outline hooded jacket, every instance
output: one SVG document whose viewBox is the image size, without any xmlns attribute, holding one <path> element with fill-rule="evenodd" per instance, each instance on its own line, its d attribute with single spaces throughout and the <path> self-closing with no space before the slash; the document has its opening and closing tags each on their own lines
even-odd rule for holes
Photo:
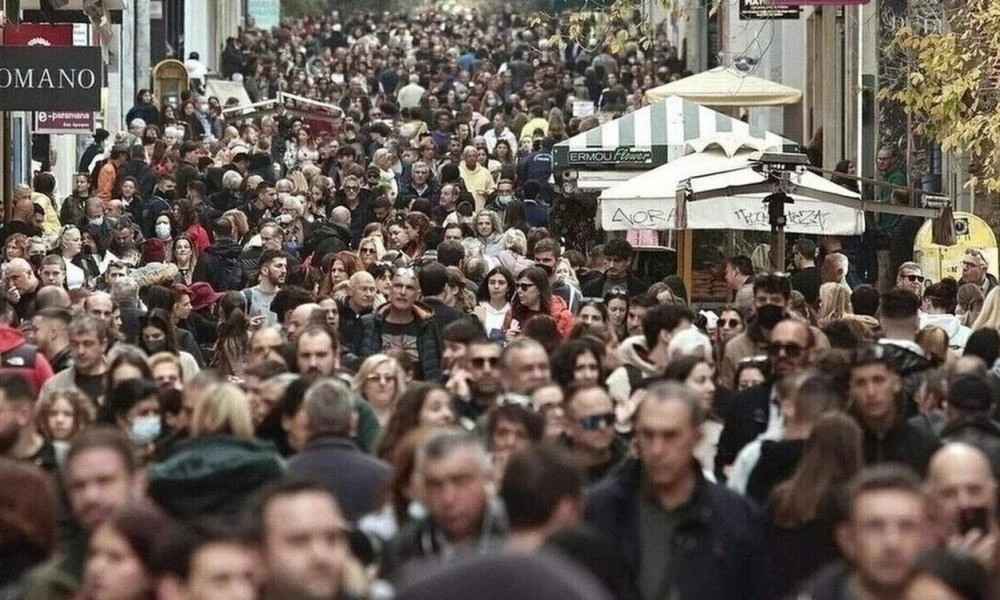
<svg viewBox="0 0 1000 600">
<path fill-rule="evenodd" d="M 233 239 L 221 238 L 208 247 L 199 257 L 193 273 L 193 281 L 201 281 L 208 282 L 215 291 L 222 291 L 239 290 L 243 288 L 244 278 L 240 265 L 241 248 Z"/>
<path fill-rule="evenodd" d="M 351 232 L 349 228 L 332 221 L 326 221 L 313 228 L 306 239 L 301 253 L 302 257 L 313 256 L 312 264 L 317 267 L 326 255 L 349 249 L 351 245 Z"/>
<path fill-rule="evenodd" d="M 969 336 L 971 335 L 971 329 L 961 324 L 959 317 L 952 314 L 930 314 L 924 313 L 920 319 L 920 329 L 930 326 L 938 327 L 947 332 L 950 348 L 959 352 L 963 351 Z"/>
<path fill-rule="evenodd" d="M 149 494 L 167 512 L 177 517 L 186 517 L 203 514 L 231 514 L 239 511 L 246 499 L 262 486 L 281 477 L 285 469 L 276 451 L 268 444 L 254 440 L 245 440 L 230 436 L 218 435 L 192 438 L 178 442 L 165 460 L 148 468 Z"/>
<path fill-rule="evenodd" d="M 0 325 L 0 373 L 10 373 L 22 376 L 29 385 L 34 396 L 38 395 L 44 383 L 53 376 L 53 370 L 45 357 L 35 346 L 26 343 L 25 338 L 20 331 L 5 325 Z"/>
<path fill-rule="evenodd" d="M 427 381 L 439 381 L 442 375 L 440 367 L 441 343 L 432 308 L 421 302 L 416 302 L 413 307 L 414 319 L 410 325 L 416 333 L 415 347 L 418 355 L 416 379 Z M 362 317 L 361 324 L 363 332 L 359 358 L 363 359 L 374 354 L 384 351 L 382 333 L 386 323 L 386 318 L 391 308 L 391 303 L 386 303 L 377 310 Z"/>
<path fill-rule="evenodd" d="M 661 368 L 649 360 L 645 338 L 642 334 L 625 339 L 620 345 L 618 351 L 622 365 L 613 371 L 607 379 L 609 394 L 616 402 L 625 402 L 630 398 L 634 380 L 639 379 L 655 376 L 661 373 Z"/>
</svg>

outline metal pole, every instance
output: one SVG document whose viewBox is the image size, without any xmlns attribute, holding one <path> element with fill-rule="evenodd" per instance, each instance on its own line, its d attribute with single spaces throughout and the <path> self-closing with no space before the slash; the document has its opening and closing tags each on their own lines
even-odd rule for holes
<svg viewBox="0 0 1000 600">
<path fill-rule="evenodd" d="M 0 193 L 3 197 L 4 223 L 9 222 L 12 214 L 12 197 L 13 183 L 12 160 L 12 143 L 10 114 L 7 110 L 0 112 L 0 127 L 2 127 L 2 133 L 0 133 L 0 145 L 2 145 L 2 149 L 0 149 L 0 162 L 2 162 L 2 174 L 0 174 Z"/>
<path fill-rule="evenodd" d="M 134 38 L 135 52 L 134 73 L 136 90 L 151 87 L 150 81 L 150 0 L 135 0 L 135 34 Z"/>
</svg>

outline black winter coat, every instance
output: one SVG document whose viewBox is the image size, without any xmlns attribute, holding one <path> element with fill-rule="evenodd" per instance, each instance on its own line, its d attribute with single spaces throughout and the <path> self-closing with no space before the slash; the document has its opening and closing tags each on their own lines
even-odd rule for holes
<svg viewBox="0 0 1000 600">
<path fill-rule="evenodd" d="M 293 476 L 312 478 L 325 483 L 338 500 L 347 518 L 353 522 L 364 515 L 377 510 L 380 505 L 380 497 L 391 478 L 391 469 L 387 464 L 363 453 L 351 439 L 334 436 L 322 436 L 309 441 L 303 450 L 288 463 L 288 473 Z"/>
<path fill-rule="evenodd" d="M 698 465 L 694 462 L 691 467 L 697 473 L 698 481 L 687 515 L 675 527 L 675 536 L 672 540 L 674 581 L 680 600 L 765 600 L 769 598 L 768 565 L 761 516 L 750 502 L 724 487 L 705 480 Z M 587 500 L 585 519 L 612 544 L 630 589 L 630 598 L 639 598 L 638 583 L 641 558 L 639 504 L 642 473 L 641 461 L 634 459 L 593 488 Z"/>
<path fill-rule="evenodd" d="M 241 247 L 232 240 L 223 238 L 208 246 L 199 257 L 193 273 L 193 281 L 202 281 L 210 283 L 215 291 L 219 292 L 242 289 L 244 282 L 244 277 L 240 267 Z"/>
</svg>

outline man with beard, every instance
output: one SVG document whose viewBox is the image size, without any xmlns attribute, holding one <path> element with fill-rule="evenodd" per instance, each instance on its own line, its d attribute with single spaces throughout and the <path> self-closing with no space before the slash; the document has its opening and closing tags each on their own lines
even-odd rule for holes
<svg viewBox="0 0 1000 600">
<path fill-rule="evenodd" d="M 242 292 L 247 301 L 248 315 L 251 319 L 258 318 L 266 325 L 273 325 L 278 323 L 278 317 L 270 308 L 271 304 L 279 290 L 284 284 L 287 276 L 288 260 L 287 254 L 281 250 L 267 249 L 262 252 L 260 259 L 260 277 L 258 285 L 243 290 Z"/>
<path fill-rule="evenodd" d="M 253 195 L 253 201 L 247 205 L 244 211 L 247 215 L 248 219 L 251 223 L 258 223 L 267 218 L 276 217 L 279 211 L 274 210 L 275 204 L 277 200 L 277 192 L 273 183 L 263 181 L 254 188 Z"/>
<path fill-rule="evenodd" d="M 26 381 L 21 375 L 12 373 L 0 373 L 0 455 L 18 460 L 27 461 L 49 472 L 55 472 L 57 468 L 55 451 L 51 443 L 38 433 L 34 425 L 34 397 Z"/>
<path fill-rule="evenodd" d="M 503 350 L 500 345 L 485 338 L 479 338 L 469 342 L 464 363 L 465 367 L 457 366 L 452 371 L 447 387 L 454 395 L 453 409 L 462 426 L 468 429 L 474 429 L 478 420 L 498 403 L 502 391 L 500 363 Z"/>
<path fill-rule="evenodd" d="M 776 383 L 779 378 L 788 376 L 809 367 L 816 348 L 816 340 L 813 330 L 806 324 L 790 319 L 778 321 L 769 334 L 769 341 L 766 346 L 766 351 L 772 365 L 773 378 L 761 384 L 739 392 L 730 400 L 728 414 L 724 415 L 725 423 L 719 441 L 716 459 L 716 471 L 721 474 L 731 465 L 742 448 L 762 434 L 777 436 L 783 426 L 778 400 Z"/>
<path fill-rule="evenodd" d="M 32 319 L 32 325 L 34 329 L 34 341 L 38 350 L 44 354 L 49 362 L 54 372 L 59 372 L 71 365 L 71 356 L 68 329 L 72 316 L 69 310 L 56 307 L 50 307 L 38 311 Z"/>
<path fill-rule="evenodd" d="M 603 276 L 595 278 L 586 284 L 582 291 L 584 297 L 603 297 L 608 291 L 618 288 L 627 290 L 631 296 L 636 296 L 645 292 L 647 286 L 642 280 L 630 272 L 630 267 L 633 255 L 632 245 L 624 239 L 614 239 L 608 241 L 604 246 L 604 254 L 606 258 L 606 266 Z"/>
<path fill-rule="evenodd" d="M 83 530 L 83 534 L 68 539 L 57 555 L 28 574 L 25 584 L 25 598 L 42 598 L 49 600 L 75 598 L 81 586 L 85 560 L 88 554 L 87 541 L 90 534 L 115 513 L 143 496 L 142 487 L 144 479 L 130 440 L 118 428 L 98 427 L 83 431 L 74 440 L 65 459 L 63 473 L 73 517 Z"/>
<path fill-rule="evenodd" d="M 332 377 L 340 367 L 340 350 L 336 332 L 324 324 L 310 323 L 303 328 L 294 341 L 297 370 L 300 375 L 311 377 Z M 356 402 L 355 407 L 355 427 L 354 438 L 364 450 L 370 451 L 379 430 L 378 419 L 368 402 Z"/>
<path fill-rule="evenodd" d="M 262 598 L 273 600 L 294 598 L 317 599 L 350 598 L 343 590 L 344 570 L 351 557 L 349 538 L 350 526 L 333 494 L 323 484 L 293 480 L 282 480 L 265 489 L 250 513 L 250 521 L 264 565 L 264 590 Z"/>
<path fill-rule="evenodd" d="M 718 380 L 724 385 L 732 387 L 738 365 L 742 359 L 767 353 L 772 328 L 787 316 L 787 307 L 792 291 L 789 276 L 770 273 L 756 276 L 752 282 L 754 314 L 744 332 L 734 337 L 726 344 L 723 358 L 719 365 Z M 811 328 L 817 349 L 824 350 L 830 346 L 825 336 L 817 328 Z"/>
</svg>

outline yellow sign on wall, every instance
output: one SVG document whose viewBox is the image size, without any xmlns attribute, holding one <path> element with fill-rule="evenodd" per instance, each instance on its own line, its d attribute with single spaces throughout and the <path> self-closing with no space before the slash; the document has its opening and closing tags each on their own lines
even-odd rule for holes
<svg viewBox="0 0 1000 600">
<path fill-rule="evenodd" d="M 929 280 L 936 282 L 945 277 L 950 277 L 960 281 L 962 274 L 962 258 L 966 249 L 972 248 L 980 250 L 989 263 L 988 272 L 996 276 L 998 272 L 999 255 L 996 236 L 990 226 L 978 216 L 965 212 L 955 212 L 954 217 L 957 243 L 952 246 L 944 246 L 932 243 L 932 220 L 927 220 L 917 233 L 914 245 L 914 260 L 922 266 L 924 274 Z"/>
</svg>

